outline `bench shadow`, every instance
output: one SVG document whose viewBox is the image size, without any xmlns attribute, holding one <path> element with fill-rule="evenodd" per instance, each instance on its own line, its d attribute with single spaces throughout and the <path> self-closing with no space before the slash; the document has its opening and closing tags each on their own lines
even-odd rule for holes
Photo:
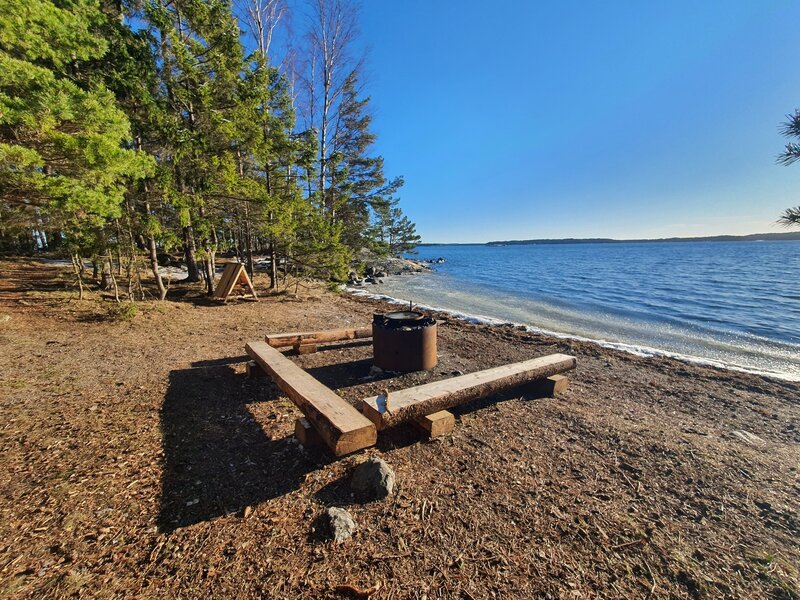
<svg viewBox="0 0 800 600">
<path fill-rule="evenodd" d="M 245 508 L 296 490 L 306 475 L 331 459 L 322 454 L 301 452 L 291 437 L 272 439 L 248 410 L 247 403 L 273 400 L 278 397 L 277 388 L 264 378 L 250 380 L 235 371 L 229 364 L 198 368 L 175 370 L 170 373 L 169 385 L 161 412 L 161 423 L 164 455 L 161 498 L 158 524 L 160 531 L 167 532 L 216 517 L 240 512 Z"/>
<path fill-rule="evenodd" d="M 518 399 L 525 401 L 539 400 L 547 397 L 545 392 L 541 388 L 539 382 L 533 381 L 475 400 L 447 409 L 457 417 L 480 411 L 489 407 L 509 400 Z"/>
<path fill-rule="evenodd" d="M 248 362 L 251 358 L 247 355 L 240 355 L 242 356 L 230 357 L 226 357 L 218 359 L 205 360 L 201 361 L 196 361 L 192 363 L 192 367 L 206 367 L 225 366 L 240 363 Z"/>
</svg>

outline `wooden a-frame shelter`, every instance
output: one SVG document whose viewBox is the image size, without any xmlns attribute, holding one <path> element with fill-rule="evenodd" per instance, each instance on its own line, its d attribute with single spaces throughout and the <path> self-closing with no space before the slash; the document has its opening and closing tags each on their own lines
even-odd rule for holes
<svg viewBox="0 0 800 600">
<path fill-rule="evenodd" d="M 246 271 L 243 263 L 227 263 L 224 269 L 220 280 L 215 288 L 213 296 L 216 299 L 227 301 L 231 296 L 234 291 L 238 288 L 244 292 L 237 295 L 243 297 L 252 296 L 253 299 L 258 300 L 257 296 L 251 280 Z"/>
</svg>

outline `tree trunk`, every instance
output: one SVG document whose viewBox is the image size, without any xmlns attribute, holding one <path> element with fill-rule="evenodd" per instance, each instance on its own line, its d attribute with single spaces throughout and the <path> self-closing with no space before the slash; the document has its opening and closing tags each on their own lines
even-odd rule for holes
<svg viewBox="0 0 800 600">
<path fill-rule="evenodd" d="M 81 265 L 82 260 L 78 254 L 75 254 L 71 257 L 79 289 L 79 300 L 83 300 L 84 296 L 84 291 L 82 278 L 83 270 L 80 265 Z"/>
<path fill-rule="evenodd" d="M 104 257 L 102 265 L 102 269 L 100 277 L 100 290 L 107 291 L 112 288 L 113 271 L 112 270 L 111 261 L 110 257 L 107 261 Z"/>
<path fill-rule="evenodd" d="M 188 274 L 187 281 L 195 283 L 200 281 L 201 277 L 196 258 L 196 247 L 194 238 L 192 225 L 190 224 L 183 227 L 184 244 L 184 255 Z"/>
<path fill-rule="evenodd" d="M 147 235 L 147 243 L 149 255 L 149 259 L 152 272 L 155 279 L 159 294 L 159 300 L 163 301 L 166 298 L 167 290 L 160 275 L 157 254 L 157 248 L 155 238 L 150 234 Z"/>
<path fill-rule="evenodd" d="M 110 250 L 107 250 L 107 252 L 104 264 L 103 275 L 104 284 L 107 276 L 110 280 L 110 286 L 114 293 L 115 300 L 118 304 L 120 302 L 118 285 L 115 275 L 114 277 L 113 260 Z"/>
<path fill-rule="evenodd" d="M 277 254 L 275 244 L 274 237 L 271 237 L 270 242 L 269 254 L 270 258 L 270 289 L 275 290 L 277 287 L 277 280 L 278 276 L 277 271 Z"/>
<path fill-rule="evenodd" d="M 252 246 L 252 231 L 248 205 L 245 201 L 245 246 L 246 268 L 252 280 L 254 274 L 254 264 Z"/>
</svg>

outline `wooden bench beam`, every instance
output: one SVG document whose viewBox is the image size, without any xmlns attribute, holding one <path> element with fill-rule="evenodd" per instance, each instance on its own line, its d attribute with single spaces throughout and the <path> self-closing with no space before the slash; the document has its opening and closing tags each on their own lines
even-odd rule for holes
<svg viewBox="0 0 800 600">
<path fill-rule="evenodd" d="M 362 401 L 362 411 L 376 426 L 380 430 L 498 392 L 573 369 L 577 366 L 575 357 L 560 354 L 546 356 L 468 374 L 389 393 L 388 397 L 381 395 L 367 398 Z"/>
<path fill-rule="evenodd" d="M 301 347 L 307 345 L 315 345 L 321 343 L 358 339 L 372 338 L 372 328 L 370 327 L 350 328 L 324 331 L 298 332 L 274 334 L 269 334 L 265 336 L 265 340 L 272 348 L 289 347 Z"/>
<path fill-rule="evenodd" d="M 374 424 L 351 405 L 326 386 L 298 366 L 279 351 L 264 342 L 249 342 L 245 347 L 248 355 L 267 373 L 284 393 L 297 405 L 320 436 L 335 455 L 340 456 L 374 445 L 377 439 L 377 433 Z"/>
</svg>

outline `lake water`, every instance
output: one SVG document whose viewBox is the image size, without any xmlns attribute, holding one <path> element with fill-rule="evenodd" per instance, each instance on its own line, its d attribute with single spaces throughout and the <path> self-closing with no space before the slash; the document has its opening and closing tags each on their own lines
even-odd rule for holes
<svg viewBox="0 0 800 600">
<path fill-rule="evenodd" d="M 536 331 L 591 340 L 639 354 L 667 354 L 688 360 L 800 380 L 800 241 L 769 241 L 761 242 L 685 242 L 495 246 L 423 246 L 414 258 L 446 258 L 431 274 L 387 278 L 382 286 L 367 286 L 365 291 L 482 319 L 523 324 Z"/>
</svg>

